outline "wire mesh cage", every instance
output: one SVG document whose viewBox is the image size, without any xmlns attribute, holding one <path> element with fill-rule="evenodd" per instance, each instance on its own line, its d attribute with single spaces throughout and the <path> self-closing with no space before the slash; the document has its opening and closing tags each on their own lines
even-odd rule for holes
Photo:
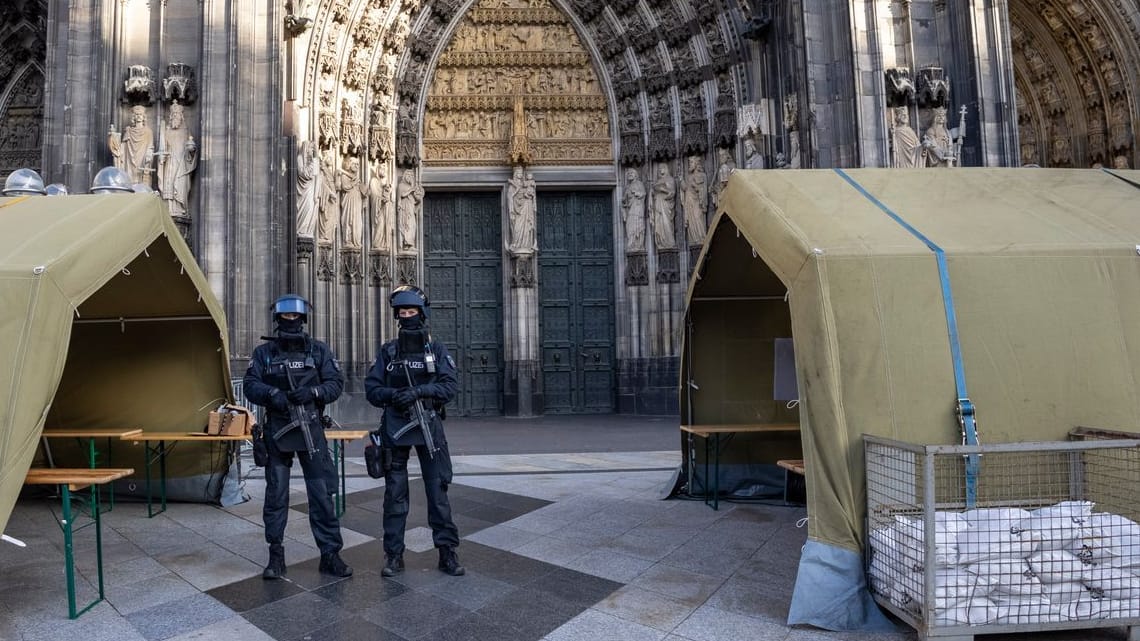
<svg viewBox="0 0 1140 641">
<path fill-rule="evenodd" d="M 970 639 L 976 634 L 1128 626 L 1130 639 L 1140 639 L 1140 471 L 1140 439 L 1100 439 L 979 445 L 919 445 L 864 435 L 867 487 L 867 520 L 866 555 L 868 584 L 877 602 L 919 631 L 922 638 Z"/>
</svg>

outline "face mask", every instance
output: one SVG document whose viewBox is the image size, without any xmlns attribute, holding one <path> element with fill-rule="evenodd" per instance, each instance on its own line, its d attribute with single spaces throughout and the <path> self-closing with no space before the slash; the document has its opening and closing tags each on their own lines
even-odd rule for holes
<svg viewBox="0 0 1140 641">
<path fill-rule="evenodd" d="M 401 330 L 420 330 L 423 326 L 423 319 L 422 315 L 418 314 L 412 317 L 402 317 L 398 319 L 399 326 Z"/>
<path fill-rule="evenodd" d="M 304 334 L 304 320 L 300 318 L 289 320 L 280 317 L 277 321 L 278 333 L 281 335 L 287 335 L 298 336 Z"/>
</svg>

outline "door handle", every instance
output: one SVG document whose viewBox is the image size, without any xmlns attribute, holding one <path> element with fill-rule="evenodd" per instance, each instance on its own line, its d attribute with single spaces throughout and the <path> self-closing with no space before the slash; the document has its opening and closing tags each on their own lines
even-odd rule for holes
<svg viewBox="0 0 1140 641">
<path fill-rule="evenodd" d="M 558 363 L 560 362 L 560 353 L 556 352 L 553 355 L 553 362 Z"/>
<path fill-rule="evenodd" d="M 480 363 L 483 367 L 487 365 L 487 358 L 485 354 L 480 356 Z"/>
<path fill-rule="evenodd" d="M 586 358 L 590 357 L 589 356 L 588 352 L 582 351 L 580 353 L 581 357 Z"/>
</svg>

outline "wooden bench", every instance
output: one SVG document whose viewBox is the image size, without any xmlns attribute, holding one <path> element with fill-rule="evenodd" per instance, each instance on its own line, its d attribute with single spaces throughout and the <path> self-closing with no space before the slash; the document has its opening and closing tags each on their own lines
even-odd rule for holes
<svg viewBox="0 0 1140 641">
<path fill-rule="evenodd" d="M 121 440 L 144 443 L 145 449 L 144 467 L 145 471 L 145 487 L 147 502 L 148 517 L 152 517 L 165 511 L 167 507 L 166 490 L 166 457 L 178 442 L 187 441 L 210 442 L 228 442 L 228 456 L 233 457 L 236 451 L 232 442 L 251 439 L 251 435 L 227 435 L 219 434 L 211 435 L 204 432 L 148 432 L 143 430 L 122 436 Z M 153 507 L 152 478 L 152 465 L 156 461 L 159 465 L 159 488 L 161 509 L 156 511 Z M 167 442 L 173 443 L 168 447 Z"/>
<path fill-rule="evenodd" d="M 789 488 L 791 479 L 790 475 L 794 474 L 802 477 L 806 477 L 806 470 L 804 460 L 800 459 L 790 459 L 786 460 L 779 460 L 776 462 L 777 466 L 785 470 L 784 500 L 785 504 L 790 504 L 789 497 Z"/>
<path fill-rule="evenodd" d="M 689 435 L 689 449 L 693 452 L 693 436 L 705 438 L 705 503 L 715 510 L 719 510 L 719 476 L 720 454 L 720 439 L 722 434 L 753 433 L 798 433 L 800 429 L 799 423 L 773 423 L 769 424 L 725 424 L 681 425 L 679 429 Z M 713 451 L 712 482 L 711 494 L 709 485 L 710 471 L 709 463 L 710 459 L 710 445 Z"/>
<path fill-rule="evenodd" d="M 62 502 L 62 516 L 59 524 L 64 536 L 65 565 L 70 619 L 75 619 L 104 599 L 104 588 L 101 525 L 99 504 L 100 486 L 134 474 L 133 468 L 31 468 L 23 481 L 28 485 L 56 485 L 60 487 Z M 98 584 L 98 597 L 81 610 L 77 609 L 75 589 L 75 568 L 73 542 L 73 533 L 92 524 L 95 526 Z M 71 492 L 91 486 L 94 505 L 91 511 L 93 521 L 75 528 L 71 505 Z"/>
<path fill-rule="evenodd" d="M 106 464 L 110 465 L 110 440 L 142 432 L 141 428 L 133 427 L 111 428 L 66 428 L 54 427 L 43 429 L 41 435 L 45 440 L 43 443 L 49 466 L 53 466 L 51 450 L 47 443 L 46 439 L 55 438 L 73 438 L 81 442 L 85 439 L 87 443 L 89 468 L 94 468 L 98 466 L 99 452 L 96 444 L 98 438 L 106 438 L 108 442 L 108 455 Z M 114 494 L 112 491 L 108 497 L 108 506 L 106 511 L 112 511 L 114 504 Z"/>
</svg>

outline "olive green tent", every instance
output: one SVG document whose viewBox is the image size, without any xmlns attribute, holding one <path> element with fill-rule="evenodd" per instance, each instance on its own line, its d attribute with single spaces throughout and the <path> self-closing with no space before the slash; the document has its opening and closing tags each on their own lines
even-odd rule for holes
<svg viewBox="0 0 1140 641">
<path fill-rule="evenodd" d="M 5 527 L 29 466 L 43 451 L 39 446 L 42 427 L 86 428 L 136 426 L 151 431 L 182 431 L 202 429 L 210 409 L 231 398 L 224 314 L 162 202 L 151 193 L 44 197 L 0 198 L 0 532 Z M 171 477 L 211 474 L 224 464 L 205 445 L 193 444 L 172 457 Z M 133 467 L 140 478 L 143 464 L 142 447 L 125 443 L 114 451 L 114 466 Z M 68 442 L 50 443 L 59 464 Z"/>
<path fill-rule="evenodd" d="M 861 627 L 877 617 L 862 587 L 861 556 L 865 524 L 865 480 L 861 434 L 873 434 L 915 443 L 960 443 L 961 433 L 955 412 L 958 396 L 947 309 L 955 311 L 961 355 L 959 368 L 976 411 L 982 443 L 1061 440 L 1077 425 L 1137 431 L 1140 421 L 1140 171 L 957 168 L 924 171 L 875 169 L 734 172 L 723 193 L 689 288 L 686 314 L 691 324 L 682 358 L 681 414 L 691 424 L 797 422 L 800 437 L 743 435 L 727 446 L 723 459 L 770 463 L 802 453 L 805 461 L 809 543 L 803 554 L 789 621 L 834 629 Z M 800 406 L 792 410 L 772 397 L 775 339 L 792 338 Z M 950 305 L 945 300 L 936 253 L 944 253 Z"/>
</svg>

